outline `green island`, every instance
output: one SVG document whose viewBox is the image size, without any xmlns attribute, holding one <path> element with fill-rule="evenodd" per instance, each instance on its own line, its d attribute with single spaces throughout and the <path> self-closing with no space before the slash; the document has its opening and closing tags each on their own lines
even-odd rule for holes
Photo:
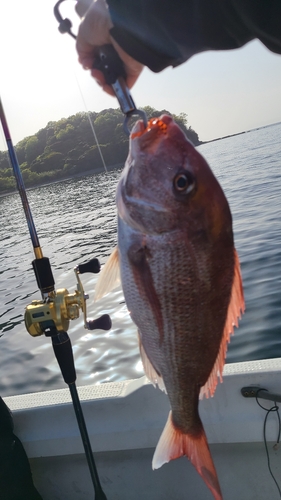
<svg viewBox="0 0 281 500">
<path fill-rule="evenodd" d="M 40 130 L 35 134 L 20 141 L 15 147 L 16 153 L 26 187 L 34 187 L 58 181 L 76 176 L 102 172 L 104 168 L 98 146 L 99 145 L 105 163 L 108 170 L 122 167 L 128 154 L 128 138 L 123 130 L 123 123 L 124 117 L 120 109 L 106 109 L 100 112 L 80 112 L 67 118 L 63 118 L 56 122 L 49 122 L 46 127 Z M 0 194 L 15 192 L 16 184 L 7 151 L 0 151 Z M 194 145 L 200 145 L 198 135 L 191 127 L 187 127 L 187 115 L 183 113 L 175 115 L 166 110 L 159 111 L 149 106 L 143 108 L 148 118 L 157 117 L 164 113 L 171 115 Z M 92 129 L 91 122 L 98 140 L 97 144 Z"/>
</svg>

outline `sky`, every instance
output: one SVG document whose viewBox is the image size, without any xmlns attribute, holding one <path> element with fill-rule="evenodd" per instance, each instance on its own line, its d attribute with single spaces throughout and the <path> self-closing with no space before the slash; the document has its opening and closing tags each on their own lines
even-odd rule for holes
<svg viewBox="0 0 281 500">
<path fill-rule="evenodd" d="M 78 63 L 74 40 L 68 35 L 59 33 L 56 19 L 53 14 L 54 0 L 0 0 L 0 93 L 14 144 L 25 137 L 35 133 L 50 121 L 55 121 L 82 111 L 100 111 L 106 108 L 118 108 L 118 101 L 113 97 L 107 96 L 97 85 L 88 72 L 83 70 Z M 175 69 L 169 68 L 156 75 L 146 68 L 131 91 L 134 101 L 138 107 L 148 105 L 158 109 L 164 109 L 176 114 L 183 112 L 188 115 L 188 124 L 198 133 L 200 140 L 205 141 L 281 121 L 281 56 L 272 53 L 256 40 L 242 48 L 233 51 L 205 52 L 192 57 L 189 61 Z M 63 17 L 70 17 L 76 30 L 79 19 L 74 9 L 75 3 L 70 0 L 62 6 Z M 0 150 L 6 149 L 3 134 L 0 133 Z"/>
</svg>

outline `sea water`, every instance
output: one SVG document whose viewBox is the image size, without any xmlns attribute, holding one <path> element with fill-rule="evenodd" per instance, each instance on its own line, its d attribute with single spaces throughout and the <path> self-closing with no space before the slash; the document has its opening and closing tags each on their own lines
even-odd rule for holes
<svg viewBox="0 0 281 500">
<path fill-rule="evenodd" d="M 207 160 L 222 186 L 229 201 L 233 217 L 235 244 L 240 258 L 246 303 L 246 311 L 228 349 L 227 362 L 281 357 L 281 123 L 199 146 L 198 150 Z M 54 356 L 50 339 L 43 336 L 33 338 L 27 333 L 24 323 L 24 309 L 31 301 L 40 298 L 31 264 L 34 256 L 19 195 L 17 193 L 0 198 L 0 279 L 0 395 L 4 396 L 65 387 Z M 43 253 L 50 258 L 57 289 L 66 288 L 73 293 L 76 284 L 73 267 L 96 256 L 103 264 L 117 242 L 117 224 L 115 202 L 115 190 L 121 171 L 113 172 L 73 179 L 27 191 L 28 197 Z M 139 377 L 143 372 L 139 356 L 136 328 L 131 322 L 120 287 L 94 305 L 93 296 L 97 275 L 86 274 L 81 276 L 86 291 L 91 297 L 88 301 L 88 316 L 94 318 L 104 313 L 110 314 L 114 326 L 109 332 L 84 330 L 82 317 L 70 323 L 69 334 L 72 342 L 79 386 Z"/>
</svg>

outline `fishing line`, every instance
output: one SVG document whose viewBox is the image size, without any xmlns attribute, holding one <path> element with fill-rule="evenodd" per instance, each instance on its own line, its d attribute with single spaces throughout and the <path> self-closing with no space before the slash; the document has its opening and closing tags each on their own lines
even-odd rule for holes
<svg viewBox="0 0 281 500">
<path fill-rule="evenodd" d="M 278 433 L 277 440 L 274 446 L 274 450 L 277 450 L 279 446 L 281 430 L 281 423 L 279 411 L 279 407 L 276 405 L 276 401 L 274 406 L 269 409 L 264 407 L 258 400 L 258 394 L 259 390 L 258 390 L 255 397 L 256 399 L 257 404 L 265 411 L 266 411 L 266 415 L 264 420 L 263 431 L 263 438 L 266 452 L 268 469 L 272 478 L 273 479 L 278 490 L 279 496 L 281 499 L 281 490 L 277 481 L 272 471 L 267 442 L 266 435 L 266 430 L 267 420 L 270 413 L 275 412 L 276 412 L 278 420 Z M 264 390 L 266 389 L 260 389 L 261 390 L 259 391 Z"/>
<path fill-rule="evenodd" d="M 59 24 L 59 30 L 62 34 L 67 33 L 75 39 L 78 37 L 72 32 L 72 22 L 67 18 L 63 19 L 60 12 L 59 7 L 66 0 L 59 0 L 54 7 L 54 14 Z M 75 71 L 74 74 L 79 91 L 86 111 L 90 126 L 94 136 L 99 153 L 100 157 L 102 161 L 105 172 L 108 173 L 108 171 L 105 162 L 98 140 L 87 106 L 76 74 L 75 75 Z"/>
<path fill-rule="evenodd" d="M 106 173 L 108 173 L 108 172 L 104 158 L 100 147 L 96 133 L 90 116 L 90 113 L 87 107 L 77 76 L 74 71 L 74 77 L 75 77 L 78 88 L 86 111 L 90 126 L 94 136 L 103 165 L 104 168 Z"/>
</svg>

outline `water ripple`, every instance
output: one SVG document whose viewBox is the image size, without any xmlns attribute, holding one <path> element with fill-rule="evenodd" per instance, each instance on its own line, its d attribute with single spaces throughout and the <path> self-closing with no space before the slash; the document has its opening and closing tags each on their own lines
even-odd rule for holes
<svg viewBox="0 0 281 500">
<path fill-rule="evenodd" d="M 230 343 L 227 361 L 232 362 L 281 356 L 280 316 L 281 304 L 280 284 L 281 278 L 281 222 L 279 216 L 281 205 L 280 193 L 281 189 L 281 150 L 280 145 L 281 125 L 264 129 L 200 146 L 199 150 L 207 159 L 219 180 L 228 198 L 232 211 L 236 246 L 240 256 L 246 301 L 246 312 Z M 0 333 L 1 337 L 0 364 L 1 368 L 0 387 L 1 396 L 65 387 L 54 357 L 50 340 L 45 337 L 32 338 L 25 330 L 23 314 L 25 308 L 32 300 L 41 298 L 36 286 L 31 263 L 34 257 L 19 196 L 16 194 L 0 198 L 0 209 L 1 273 Z M 73 267 L 95 256 L 103 263 L 116 245 L 117 239 L 117 224 L 115 204 L 115 189 L 121 172 L 115 172 L 71 180 L 27 191 L 44 256 L 50 257 L 57 288 L 65 287 L 72 293 L 75 287 Z M 90 295 L 88 316 L 95 318 L 106 312 L 112 316 L 113 327 L 110 332 L 95 331 L 90 333 L 84 330 L 82 318 L 72 323 L 69 331 L 74 351 L 78 384 L 90 384 L 139 377 L 143 372 L 139 356 L 136 330 L 129 317 L 121 290 L 117 290 L 94 305 L 92 297 L 97 277 L 93 275 L 82 275 L 85 289 Z"/>
</svg>

